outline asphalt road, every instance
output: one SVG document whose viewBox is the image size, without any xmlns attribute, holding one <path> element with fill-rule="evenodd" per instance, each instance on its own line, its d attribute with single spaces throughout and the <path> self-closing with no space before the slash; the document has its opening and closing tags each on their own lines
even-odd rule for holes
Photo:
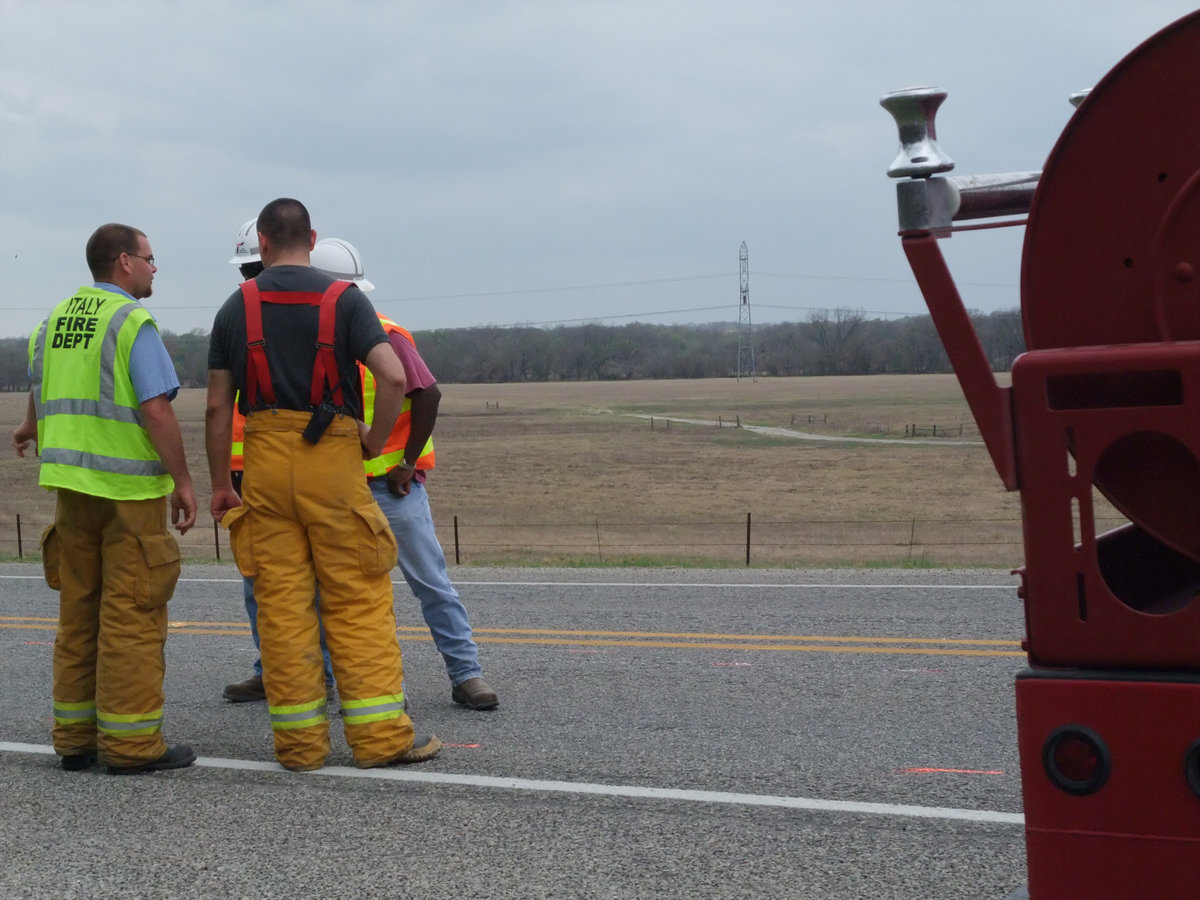
<svg viewBox="0 0 1200 900">
<path fill-rule="evenodd" d="M 49 746 L 51 659 L 57 601 L 35 565 L 0 566 L 0 898 L 239 897 L 726 898 L 1004 898 L 1026 880 L 1012 679 L 1021 666 L 1022 609 L 1008 572 L 892 570 L 451 570 L 476 627 L 485 677 L 502 696 L 499 711 L 475 712 L 457 707 L 415 601 L 400 581 L 396 604 L 412 714 L 418 730 L 434 730 L 448 746 L 437 759 L 405 771 L 356 771 L 334 718 L 334 753 L 328 768 L 300 776 L 274 763 L 265 704 L 228 704 L 221 699 L 222 685 L 247 676 L 254 657 L 233 567 L 186 566 L 171 606 L 167 661 L 166 736 L 192 745 L 201 758 L 193 769 L 123 778 L 61 771 Z"/>
</svg>

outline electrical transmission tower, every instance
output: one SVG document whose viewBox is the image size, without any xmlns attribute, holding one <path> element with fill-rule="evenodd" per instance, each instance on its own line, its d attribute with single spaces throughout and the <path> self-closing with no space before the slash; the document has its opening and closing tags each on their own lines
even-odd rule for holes
<svg viewBox="0 0 1200 900">
<path fill-rule="evenodd" d="M 738 340 L 737 381 L 744 375 L 748 375 L 752 381 L 756 381 L 755 361 L 753 343 L 753 331 L 749 298 L 749 269 L 747 244 L 743 241 L 739 251 L 740 290 Z"/>
</svg>

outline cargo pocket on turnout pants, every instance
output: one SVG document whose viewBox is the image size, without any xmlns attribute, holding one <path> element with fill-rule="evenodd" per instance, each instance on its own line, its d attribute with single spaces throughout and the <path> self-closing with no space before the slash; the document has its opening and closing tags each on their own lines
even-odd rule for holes
<svg viewBox="0 0 1200 900">
<path fill-rule="evenodd" d="M 230 545 L 240 573 L 246 577 L 255 577 L 258 572 L 253 550 L 251 522 L 249 516 L 250 508 L 244 501 L 241 505 L 225 512 L 220 522 L 221 527 L 229 529 L 230 535 Z"/>
<path fill-rule="evenodd" d="M 172 595 L 180 573 L 181 561 L 178 543 L 172 535 L 165 533 L 158 534 L 139 535 L 137 539 L 146 564 L 146 583 L 139 599 L 140 605 L 146 609 L 154 609 L 165 605 Z"/>
<path fill-rule="evenodd" d="M 379 575 L 387 573 L 397 564 L 397 545 L 387 520 L 377 503 L 372 503 L 354 508 L 357 526 L 360 531 L 359 547 L 360 567 L 365 575 Z"/>
<path fill-rule="evenodd" d="M 61 581 L 59 568 L 60 558 L 60 544 L 55 525 L 51 524 L 43 531 L 40 541 L 40 550 L 46 583 L 53 590 L 61 590 Z"/>
</svg>

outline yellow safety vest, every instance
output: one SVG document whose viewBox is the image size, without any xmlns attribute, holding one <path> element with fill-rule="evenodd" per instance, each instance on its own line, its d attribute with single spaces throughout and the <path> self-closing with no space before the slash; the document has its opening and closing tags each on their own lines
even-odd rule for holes
<svg viewBox="0 0 1200 900">
<path fill-rule="evenodd" d="M 38 483 L 49 489 L 62 488 L 116 500 L 147 499 L 166 496 L 175 486 L 148 435 L 129 373 L 129 355 L 138 330 L 147 322 L 157 329 L 152 316 L 139 303 L 123 295 L 93 287 L 82 287 L 71 297 L 59 303 L 30 339 L 30 355 L 41 464 Z"/>
</svg>

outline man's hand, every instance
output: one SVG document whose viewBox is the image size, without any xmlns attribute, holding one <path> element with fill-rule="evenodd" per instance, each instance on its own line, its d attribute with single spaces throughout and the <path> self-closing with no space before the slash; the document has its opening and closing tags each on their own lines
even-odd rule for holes
<svg viewBox="0 0 1200 900">
<path fill-rule="evenodd" d="M 36 444 L 37 432 L 35 423 L 31 431 L 24 423 L 13 432 L 13 445 L 18 457 L 24 458 L 31 449 L 36 453 Z"/>
<path fill-rule="evenodd" d="M 398 466 L 386 472 L 387 488 L 390 493 L 401 497 L 409 495 L 411 484 L 415 471 L 411 469 L 405 469 Z"/>
<path fill-rule="evenodd" d="M 226 488 L 214 488 L 211 500 L 210 508 L 213 519 L 219 523 L 228 511 L 242 505 L 241 499 L 231 486 Z"/>
<path fill-rule="evenodd" d="M 373 459 L 381 455 L 388 436 L 386 432 L 381 434 L 379 429 L 374 429 L 361 420 L 356 421 L 364 461 Z M 373 446 L 373 442 L 378 442 L 378 447 Z"/>
<path fill-rule="evenodd" d="M 174 490 L 171 495 L 172 522 L 181 535 L 186 533 L 194 525 L 197 514 L 197 503 L 190 480 L 182 483 L 177 481 Z"/>
<path fill-rule="evenodd" d="M 32 391 L 28 396 L 26 415 L 21 424 L 13 431 L 13 446 L 18 456 L 24 458 L 32 445 L 36 446 L 37 434 L 37 427 L 35 406 Z"/>
</svg>

